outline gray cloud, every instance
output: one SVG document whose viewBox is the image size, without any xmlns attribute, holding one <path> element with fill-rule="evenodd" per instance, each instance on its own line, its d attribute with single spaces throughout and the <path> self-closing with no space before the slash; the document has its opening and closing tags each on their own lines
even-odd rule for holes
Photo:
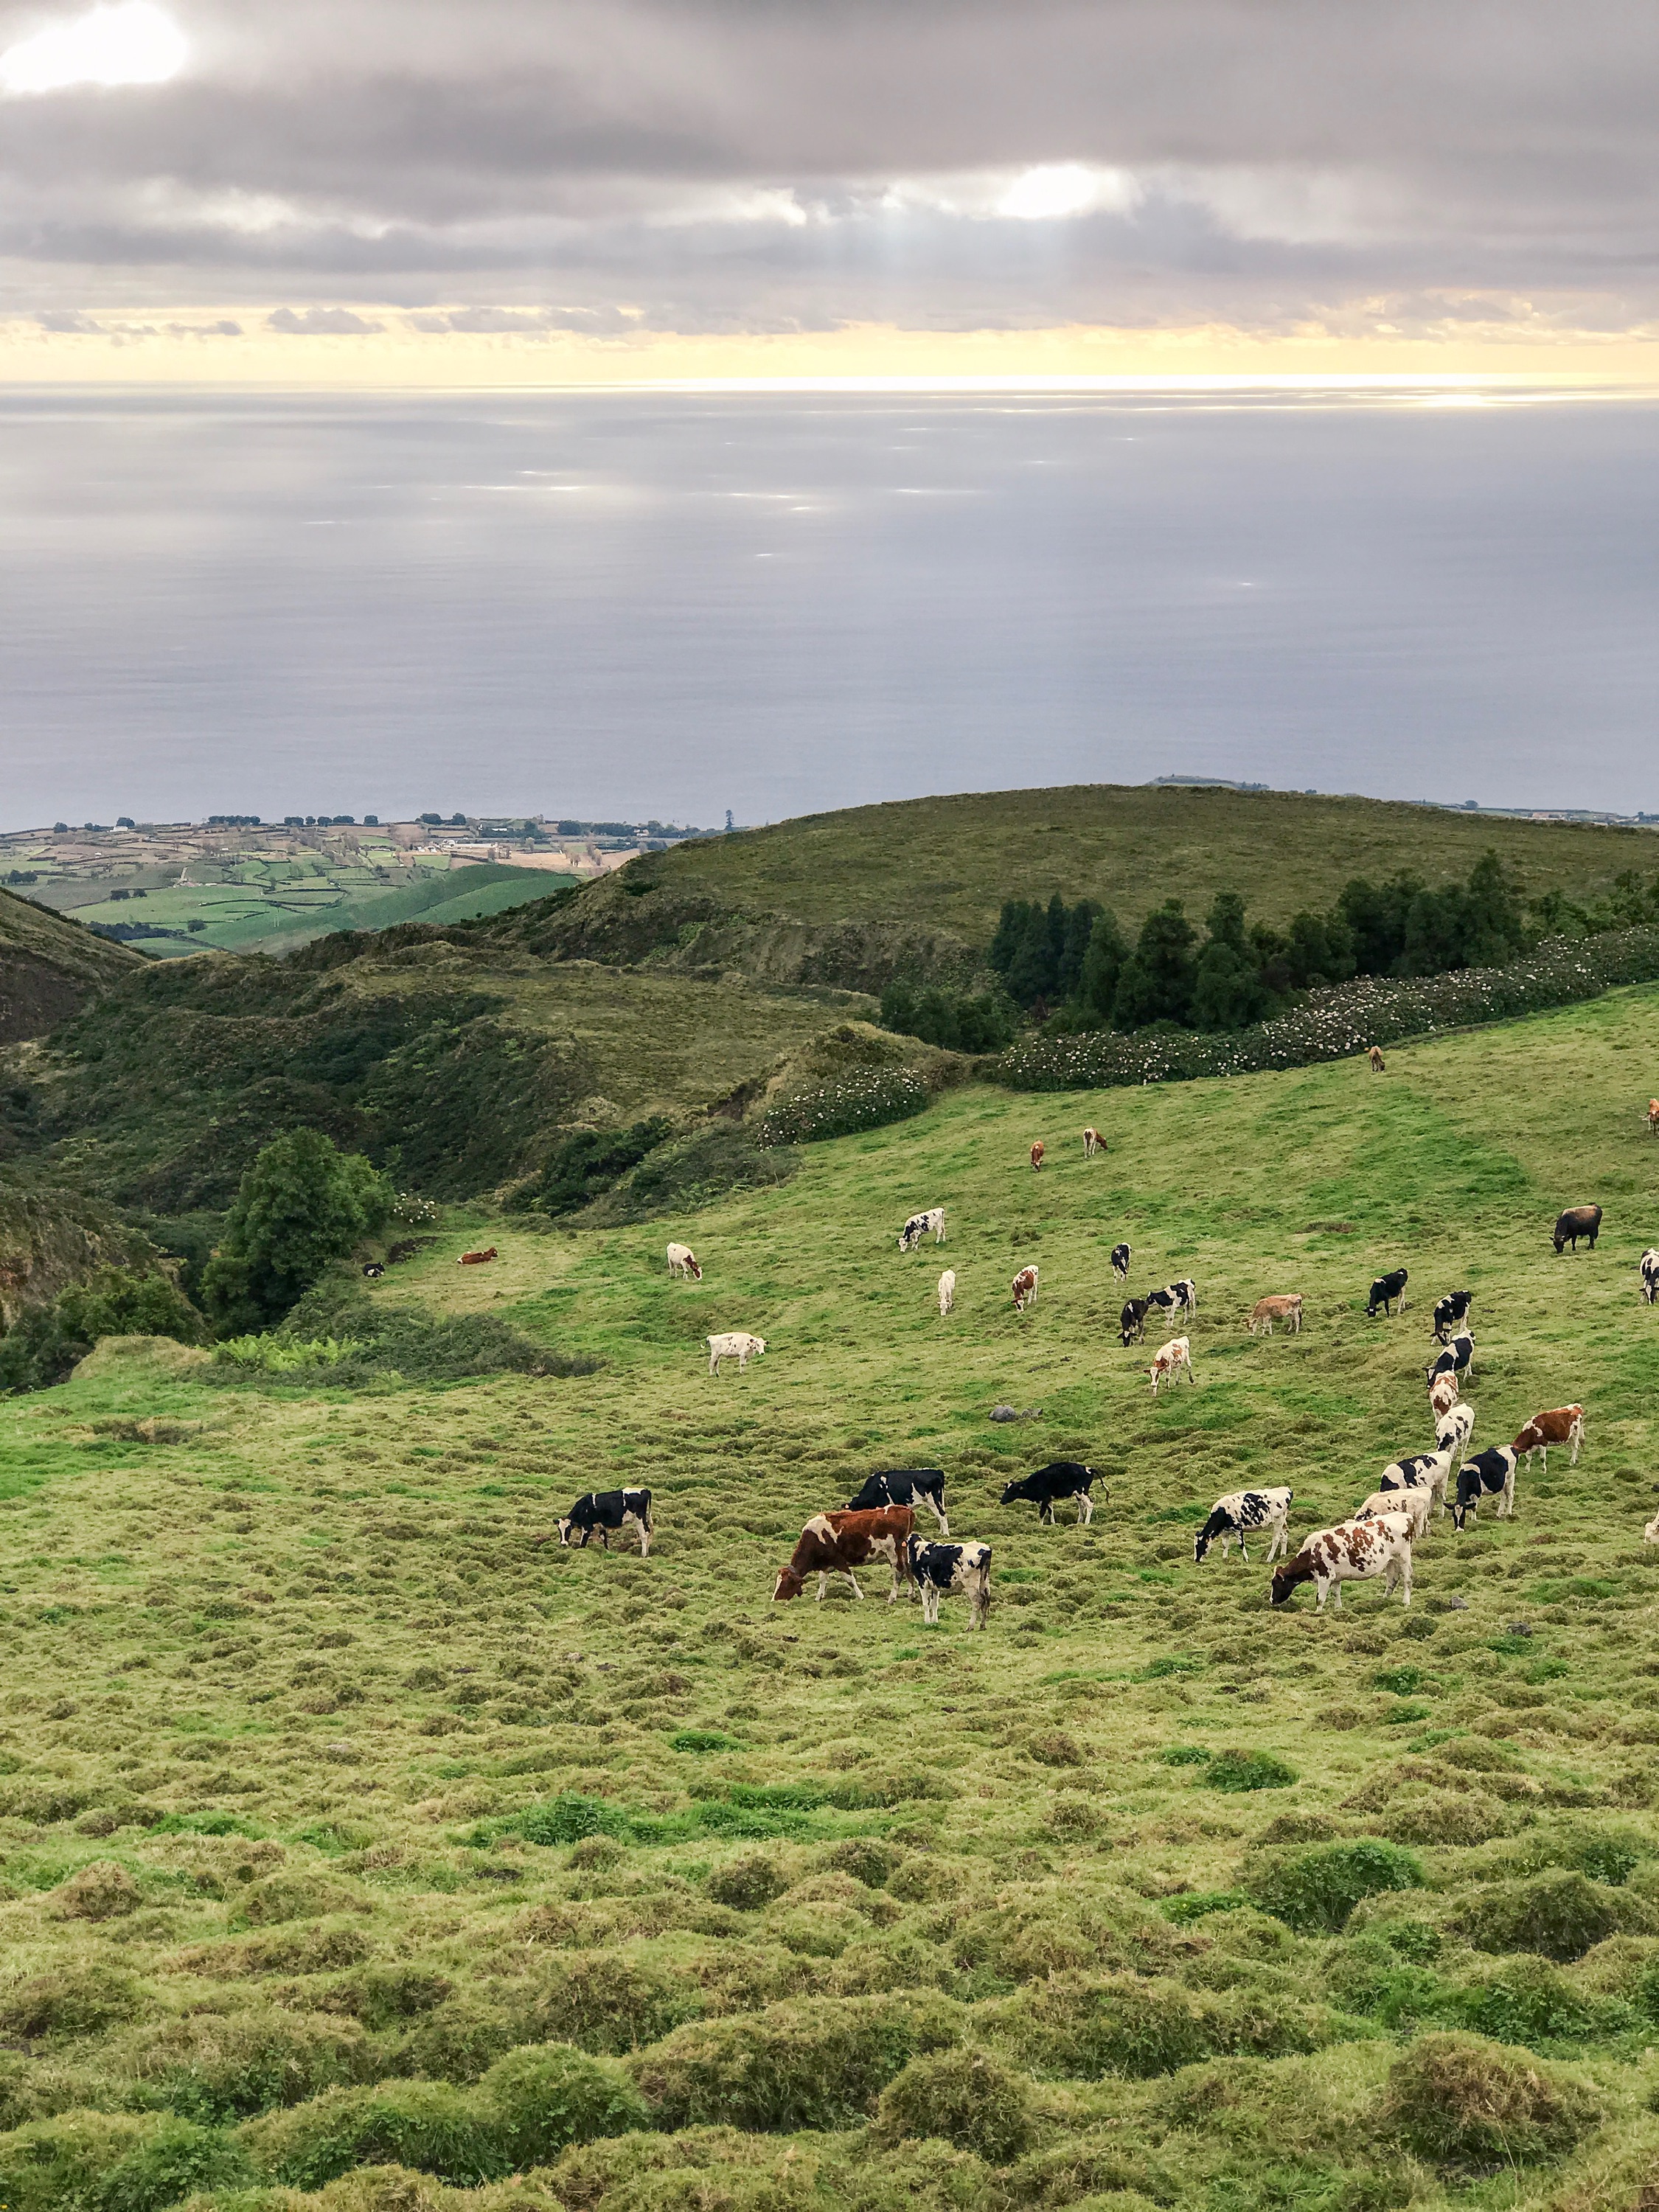
<svg viewBox="0 0 1659 2212">
<path fill-rule="evenodd" d="M 1414 301 L 1440 324 L 1571 311 L 1611 331 L 1659 314 L 1658 14 L 1616 0 L 1472 0 L 1452 10 L 1434 0 L 295 0 L 276 10 L 243 0 L 175 0 L 194 60 L 172 85 L 6 101 L 0 156 L 0 259 L 15 285 L 57 312 L 88 297 L 90 271 L 113 306 L 216 295 L 281 304 L 273 329 L 332 329 L 288 302 L 367 298 L 443 317 L 446 330 L 814 328 L 868 318 L 927 327 L 1237 320 L 1264 329 Z M 1088 210 L 1044 221 L 1005 211 L 1011 181 L 1036 164 L 1085 164 L 1120 182 Z M 0 46 L 40 21 L 37 9 L 0 4 Z"/>
<path fill-rule="evenodd" d="M 385 328 L 380 321 L 366 319 L 348 309 L 337 307 L 314 307 L 300 313 L 284 307 L 267 316 L 265 328 L 284 335 L 316 336 L 368 335 Z"/>
</svg>

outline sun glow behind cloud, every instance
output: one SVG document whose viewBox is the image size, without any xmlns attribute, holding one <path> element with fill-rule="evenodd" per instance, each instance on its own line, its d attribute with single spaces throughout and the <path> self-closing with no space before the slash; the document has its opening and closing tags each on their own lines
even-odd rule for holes
<svg viewBox="0 0 1659 2212">
<path fill-rule="evenodd" d="M 188 44 L 175 22 L 151 0 L 119 0 L 119 4 L 97 5 L 84 15 L 48 26 L 0 52 L 0 89 L 15 95 L 40 94 L 78 86 L 111 88 L 164 82 L 178 74 L 188 57 Z"/>
</svg>

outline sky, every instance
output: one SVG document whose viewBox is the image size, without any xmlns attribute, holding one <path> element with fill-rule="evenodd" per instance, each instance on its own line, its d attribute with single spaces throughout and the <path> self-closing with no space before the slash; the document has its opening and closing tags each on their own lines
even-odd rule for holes
<svg viewBox="0 0 1659 2212">
<path fill-rule="evenodd" d="M 0 0 L 0 380 L 457 386 L 691 380 L 1462 377 L 1659 386 L 1659 10 L 1626 0 Z"/>
</svg>

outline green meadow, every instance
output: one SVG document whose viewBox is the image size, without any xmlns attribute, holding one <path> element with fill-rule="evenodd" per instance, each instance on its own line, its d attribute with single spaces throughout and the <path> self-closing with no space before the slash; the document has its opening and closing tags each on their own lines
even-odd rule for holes
<svg viewBox="0 0 1659 2212">
<path fill-rule="evenodd" d="M 1228 1080 L 1038 1098 L 961 1088 L 908 1123 L 803 1149 L 793 1179 L 695 1213 L 608 1231 L 455 1207 L 371 1295 L 448 1312 L 486 1310 L 599 1371 L 343 1392 L 138 1358 L 0 1407 L 0 2200 L 9 2210 L 314 2212 L 1380 2212 L 1382 2207 L 1651 2212 L 1659 2195 L 1659 1549 L 1641 1537 L 1658 1504 L 1659 1312 L 1639 1303 L 1636 1259 L 1659 1234 L 1659 1146 L 1646 1134 L 1659 992 L 1648 988 L 1364 1061 Z M 1340 1614 L 1268 1610 L 1261 1559 L 1192 1562 L 1192 1534 L 1217 1494 L 1256 1481 L 1293 1485 L 1292 1540 L 1353 1509 L 1389 1457 L 1432 1442 L 1422 1376 L 1434 1296 L 1474 1289 L 1475 1447 L 1505 1441 L 1539 1407 L 1584 1402 L 1586 1451 L 1520 1474 L 1515 1522 L 1431 1522 L 1409 1607 L 1350 1584 Z M 933 1632 L 872 1572 L 864 1601 L 769 1602 L 800 1523 L 884 1465 L 945 1468 L 952 1534 L 994 1547 L 988 1632 L 949 1597 Z M 1194 1383 L 1152 1399 L 1142 1352 L 1120 1346 L 1109 1249 L 1133 1244 L 1132 1290 L 1195 1278 Z M 655 1492 L 653 1555 L 560 1549 L 553 1523 L 578 1492 L 628 1482 Z M 1098 1469 L 1091 1528 L 997 1502 L 1009 1477 L 1061 1455 Z M 1252 1340 L 1243 1317 L 1261 1294 L 1301 1291 L 1305 1333 Z M 1606 1207 L 1601 1248 L 1556 1257 L 1548 1231 L 1565 1204 Z M 735 1328 L 768 1340 L 749 1372 L 709 1377 L 702 1339 Z M 1412 1271 L 1404 1315 L 1365 1321 L 1367 1285 L 1392 1265 Z M 897 1253 L 908 1212 L 945 1205 L 948 1243 Z M 1007 1285 L 1026 1261 L 1042 1270 L 1036 1309 L 1017 1318 Z M 667 1238 L 696 1247 L 702 1283 L 669 1281 Z M 939 1318 L 934 1281 L 956 1270 L 956 1311 Z"/>
</svg>

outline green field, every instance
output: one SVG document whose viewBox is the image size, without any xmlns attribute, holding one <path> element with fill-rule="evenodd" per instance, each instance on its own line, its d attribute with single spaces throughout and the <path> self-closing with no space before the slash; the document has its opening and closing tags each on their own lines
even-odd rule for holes
<svg viewBox="0 0 1659 2212">
<path fill-rule="evenodd" d="M 957 1091 L 908 1124 L 807 1149 L 792 1182 L 680 1221 L 538 1235 L 487 1212 L 458 1213 L 374 1295 L 504 1316 L 550 1345 L 604 1358 L 597 1375 L 318 1396 L 161 1378 L 88 1382 L 0 1404 L 4 1607 L 0 2197 L 15 2212 L 175 2203 L 263 2212 L 535 2205 L 566 2212 L 1370 2212 L 1395 2205 L 1650 2212 L 1659 2173 L 1659 1548 L 1640 1540 L 1656 1504 L 1659 1312 L 1638 1302 L 1635 1259 L 1659 1231 L 1659 1150 L 1645 1134 L 1659 992 L 1642 988 L 1514 1026 L 1305 1072 L 1055 1099 Z M 1192 1533 L 1215 1494 L 1254 1480 L 1293 1483 L 1295 1537 L 1354 1506 L 1387 1457 L 1428 1440 L 1421 1373 L 1433 1295 L 1475 1289 L 1477 1446 L 1504 1440 L 1540 1406 L 1586 1403 L 1586 1455 L 1520 1478 L 1516 1522 L 1426 1536 L 1410 1610 L 1352 1585 L 1340 1617 L 1267 1611 L 1261 1563 L 1192 1565 Z M 989 1632 L 881 1601 L 768 1603 L 799 1524 L 882 1464 L 944 1467 L 954 1533 L 995 1547 Z M 1195 1384 L 1152 1401 L 1139 1356 L 1118 1346 L 1109 1249 L 1132 1241 L 1133 1287 L 1196 1278 Z M 649 1561 L 547 1542 L 556 1514 L 582 1488 L 626 1480 L 654 1489 L 659 1535 Z M 996 1502 L 1011 1474 L 1073 1455 L 1100 1470 L 1090 1530 Z M 1560 1205 L 1595 1198 L 1607 1208 L 1601 1249 L 1556 1258 L 1547 1230 Z M 1242 1318 L 1259 1294 L 1302 1291 L 1306 1334 L 1253 1341 Z M 708 1376 L 702 1335 L 736 1326 L 769 1341 L 746 1376 Z M 1393 1263 L 1413 1272 L 1404 1317 L 1364 1321 L 1367 1282 Z M 945 1249 L 896 1250 L 905 1213 L 943 1202 Z M 705 1263 L 702 1285 L 671 1284 L 661 1247 L 686 1234 Z M 1039 1304 L 1017 1320 L 1006 1284 L 1022 1261 L 1042 1266 Z M 948 1261 L 957 1310 L 941 1322 L 932 1288 Z M 475 1242 L 500 1246 L 493 1267 L 454 1267 Z M 1042 1418 L 992 1426 L 1000 1401 Z"/>
</svg>

